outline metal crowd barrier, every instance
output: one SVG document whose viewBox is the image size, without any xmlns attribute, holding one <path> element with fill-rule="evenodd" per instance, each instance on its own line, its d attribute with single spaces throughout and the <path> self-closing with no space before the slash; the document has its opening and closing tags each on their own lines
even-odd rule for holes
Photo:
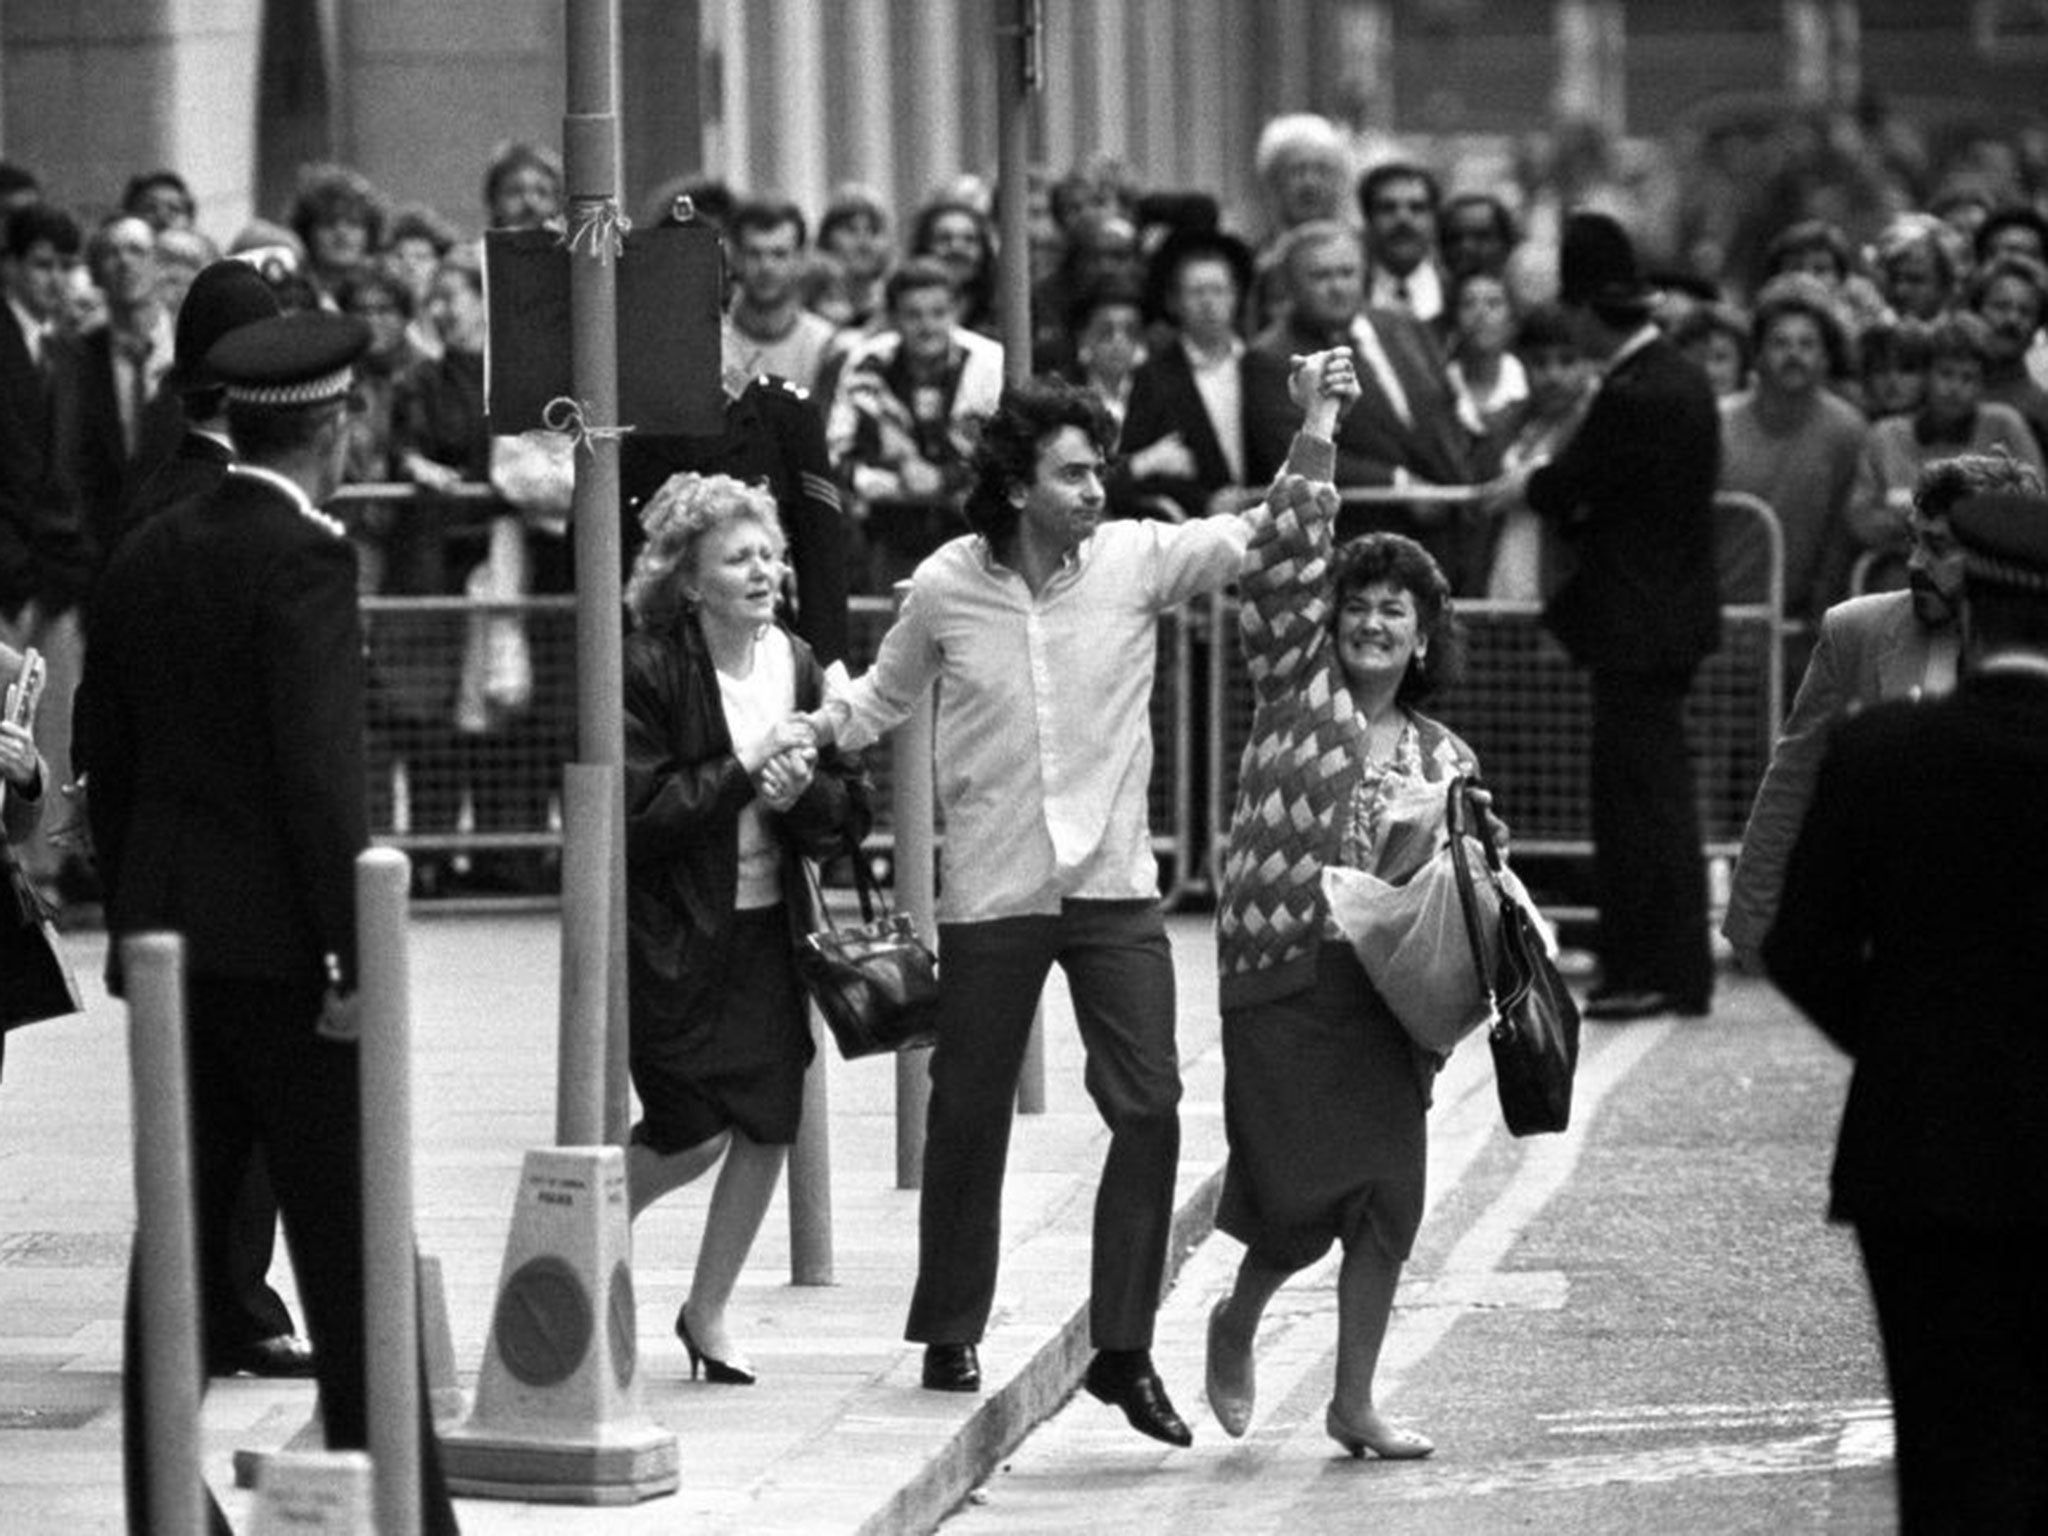
<svg viewBox="0 0 2048 1536">
<path fill-rule="evenodd" d="M 575 598 L 565 595 L 486 605 L 461 597 L 365 597 L 361 602 L 368 657 L 369 794 L 371 826 L 379 841 L 410 850 L 546 849 L 560 846 L 560 769 L 575 756 Z M 500 659 L 493 679 L 490 659 L 494 648 Z"/>
<path fill-rule="evenodd" d="M 461 597 L 372 597 L 362 600 L 369 654 L 371 824 L 379 840 L 412 850 L 553 849 L 560 844 L 560 767 L 574 752 L 574 599 L 563 595 L 485 606 Z M 1433 710 L 1474 747 L 1522 852 L 1582 856 L 1592 848 L 1586 786 L 1589 710 L 1586 678 L 1543 629 L 1536 606 L 1465 599 L 1458 603 L 1469 641 L 1467 675 Z M 1236 597 L 1225 593 L 1166 614 L 1159 625 L 1158 673 L 1151 706 L 1155 759 L 1149 805 L 1166 900 L 1174 905 L 1209 894 L 1250 725 L 1251 695 L 1237 638 Z M 1733 855 L 1783 713 L 1782 541 L 1774 515 L 1760 500 L 1730 493 L 1716 498 L 1721 540 L 1745 584 L 1724 603 L 1722 646 L 1700 669 L 1687 707 L 1708 854 Z M 491 645 L 493 620 L 510 620 L 521 635 L 531 682 L 523 707 L 458 718 L 465 664 Z M 886 595 L 851 598 L 847 666 L 857 674 L 870 664 L 895 608 Z M 868 851 L 882 861 L 893 855 L 889 752 L 869 753 L 877 811 Z"/>
</svg>

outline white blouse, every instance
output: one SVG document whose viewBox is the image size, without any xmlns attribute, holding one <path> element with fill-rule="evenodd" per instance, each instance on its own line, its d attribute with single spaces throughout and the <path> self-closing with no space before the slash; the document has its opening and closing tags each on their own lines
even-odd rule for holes
<svg viewBox="0 0 2048 1536">
<path fill-rule="evenodd" d="M 746 678 L 734 677 L 721 670 L 717 672 L 724 715 L 736 752 L 747 753 L 793 712 L 796 704 L 794 655 L 787 632 L 770 624 L 754 648 L 752 670 Z M 783 899 L 779 841 L 768 826 L 763 806 L 758 798 L 750 801 L 740 815 L 737 909 L 750 910 L 774 906 Z"/>
</svg>

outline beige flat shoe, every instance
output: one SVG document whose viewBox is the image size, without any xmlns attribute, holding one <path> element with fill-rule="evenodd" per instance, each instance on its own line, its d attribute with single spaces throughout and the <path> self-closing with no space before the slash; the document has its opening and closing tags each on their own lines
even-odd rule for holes
<svg viewBox="0 0 2048 1536">
<path fill-rule="evenodd" d="M 1333 1401 L 1326 1409 L 1325 1433 L 1355 1459 L 1370 1451 L 1380 1459 L 1397 1460 L 1423 1459 L 1431 1455 L 1435 1448 L 1434 1443 L 1419 1433 L 1394 1427 L 1382 1421 L 1372 1430 L 1364 1429 L 1345 1421 Z"/>
<path fill-rule="evenodd" d="M 1205 1381 L 1207 1399 L 1218 1424 L 1231 1438 L 1241 1438 L 1246 1434 L 1255 1404 L 1255 1382 L 1253 1356 L 1249 1345 L 1240 1348 L 1230 1342 L 1222 1326 L 1226 1303 L 1220 1300 L 1211 1311 L 1208 1324 Z"/>
</svg>

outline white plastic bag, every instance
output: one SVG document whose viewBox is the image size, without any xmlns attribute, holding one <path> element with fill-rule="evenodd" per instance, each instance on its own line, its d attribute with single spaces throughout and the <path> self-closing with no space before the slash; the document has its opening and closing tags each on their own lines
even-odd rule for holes
<svg viewBox="0 0 2048 1536">
<path fill-rule="evenodd" d="M 1325 868 L 1321 878 L 1331 916 L 1354 950 L 1376 990 L 1411 1037 L 1428 1050 L 1447 1056 L 1459 1041 L 1488 1020 L 1487 989 L 1476 968 L 1457 889 L 1449 841 L 1403 882 L 1397 885 L 1364 871 L 1335 866 Z M 1474 838 L 1459 839 L 1474 875 L 1486 953 L 1492 953 L 1498 942 L 1499 905 L 1484 871 L 1484 853 Z"/>
</svg>

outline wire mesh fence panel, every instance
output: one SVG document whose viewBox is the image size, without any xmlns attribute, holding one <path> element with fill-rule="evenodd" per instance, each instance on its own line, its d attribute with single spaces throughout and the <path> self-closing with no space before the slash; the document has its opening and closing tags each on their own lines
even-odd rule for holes
<svg viewBox="0 0 2048 1536">
<path fill-rule="evenodd" d="M 1724 612 L 1721 649 L 1701 666 L 1688 699 L 1688 734 L 1692 744 L 1703 840 L 1711 853 L 1731 855 L 1738 850 L 1752 800 L 1767 766 L 1776 730 L 1780 639 L 1769 616 Z"/>
<path fill-rule="evenodd" d="M 365 598 L 363 605 L 369 666 L 370 802 L 373 831 L 380 839 L 418 850 L 552 850 L 560 844 L 560 770 L 575 754 L 575 602 L 565 595 L 490 606 L 459 598 Z M 1586 676 L 1546 632 L 1534 605 L 1461 602 L 1467 641 L 1467 672 L 1453 690 L 1427 707 L 1471 744 L 1521 849 L 1579 855 L 1591 850 L 1587 784 L 1590 702 Z M 1170 900 L 1201 888 L 1229 822 L 1252 715 L 1251 687 L 1237 636 L 1236 601 L 1226 595 L 1161 617 L 1150 710 L 1155 756 L 1147 806 Z M 1768 603 L 1725 608 L 1722 645 L 1697 673 L 1687 708 L 1703 832 L 1710 852 L 1733 852 L 1768 759 L 1782 701 L 1782 627 Z M 850 600 L 847 666 L 856 676 L 870 667 L 896 610 L 893 598 L 862 596 Z M 871 849 L 893 849 L 891 752 L 885 741 L 865 754 L 876 795 Z"/>
<path fill-rule="evenodd" d="M 1577 852 L 1590 846 L 1587 782 L 1590 698 L 1586 677 L 1542 627 L 1540 610 L 1530 605 L 1460 603 L 1468 645 L 1465 677 L 1423 708 L 1457 732 L 1471 747 L 1519 846 Z"/>
<path fill-rule="evenodd" d="M 562 765 L 575 756 L 575 599 L 563 595 L 489 606 L 461 598 L 364 598 L 362 605 L 367 652 L 370 816 L 374 835 L 410 848 L 551 848 L 560 841 L 559 795 Z"/>
</svg>

